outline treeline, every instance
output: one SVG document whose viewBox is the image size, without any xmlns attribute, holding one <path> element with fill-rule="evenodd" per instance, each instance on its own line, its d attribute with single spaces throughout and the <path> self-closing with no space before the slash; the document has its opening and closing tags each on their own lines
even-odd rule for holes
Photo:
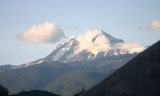
<svg viewBox="0 0 160 96">
<path fill-rule="evenodd" d="M 8 89 L 3 86 L 0 84 L 0 96 L 59 96 L 61 95 L 57 95 L 46 91 L 37 90 L 29 91 L 23 91 L 19 93 L 15 94 L 9 95 L 9 93 Z"/>
<path fill-rule="evenodd" d="M 6 88 L 1 85 L 0 86 L 0 96 L 8 96 L 9 92 L 7 88 Z"/>
<path fill-rule="evenodd" d="M 37 90 L 29 91 L 23 91 L 19 93 L 15 94 L 9 95 L 9 93 L 8 89 L 3 86 L 0 84 L 0 96 L 59 96 L 61 95 L 57 95 L 46 91 Z M 74 94 L 73 96 L 81 96 L 85 91 L 83 87 L 81 91 Z"/>
</svg>

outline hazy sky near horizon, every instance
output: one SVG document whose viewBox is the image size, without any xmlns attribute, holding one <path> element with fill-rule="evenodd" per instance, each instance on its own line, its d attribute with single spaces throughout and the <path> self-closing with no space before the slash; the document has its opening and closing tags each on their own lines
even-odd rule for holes
<svg viewBox="0 0 160 96">
<path fill-rule="evenodd" d="M 0 3 L 0 46 L 0 64 L 20 64 L 41 58 L 47 56 L 55 47 L 58 43 L 47 43 L 39 44 L 25 41 L 17 38 L 22 34 L 31 28 L 36 25 L 40 25 L 51 26 L 48 24 L 45 22 L 52 22 L 60 27 L 60 28 L 66 36 L 75 36 L 84 33 L 88 30 L 98 29 L 103 30 L 108 33 L 115 37 L 120 38 L 129 43 L 136 43 L 145 46 L 151 45 L 160 39 L 160 0 L 1 0 Z M 60 30 L 55 28 L 50 28 L 56 30 Z M 41 41 L 34 41 L 37 42 L 43 42 Z M 42 39 L 47 41 L 45 38 Z"/>
</svg>

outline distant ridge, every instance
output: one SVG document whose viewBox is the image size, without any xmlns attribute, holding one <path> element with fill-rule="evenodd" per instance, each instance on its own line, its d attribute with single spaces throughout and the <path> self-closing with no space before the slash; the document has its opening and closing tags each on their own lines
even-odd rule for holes
<svg viewBox="0 0 160 96">
<path fill-rule="evenodd" d="M 124 66 L 110 76 L 94 87 L 92 88 L 83 95 L 84 96 L 160 96 L 160 41 L 159 41 L 153 45 L 137 56 L 129 62 Z"/>
</svg>

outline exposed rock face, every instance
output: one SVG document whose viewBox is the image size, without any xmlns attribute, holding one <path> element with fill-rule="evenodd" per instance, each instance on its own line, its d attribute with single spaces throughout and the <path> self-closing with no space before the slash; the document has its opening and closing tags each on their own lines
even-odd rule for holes
<svg viewBox="0 0 160 96">
<path fill-rule="evenodd" d="M 160 41 L 158 41 L 158 42 L 140 54 L 133 59 L 124 66 L 110 76 L 94 87 L 85 93 L 84 96 L 160 96 Z"/>
</svg>

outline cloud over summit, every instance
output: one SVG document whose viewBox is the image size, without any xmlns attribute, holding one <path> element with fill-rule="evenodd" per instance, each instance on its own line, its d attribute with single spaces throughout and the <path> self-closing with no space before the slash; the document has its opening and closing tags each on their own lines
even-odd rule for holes
<svg viewBox="0 0 160 96">
<path fill-rule="evenodd" d="M 53 43 L 58 41 L 64 37 L 64 34 L 62 30 L 59 26 L 54 23 L 48 22 L 44 22 L 44 23 L 36 25 L 34 25 L 30 28 L 20 35 L 20 38 L 23 40 L 32 42 L 37 43 Z"/>
</svg>

